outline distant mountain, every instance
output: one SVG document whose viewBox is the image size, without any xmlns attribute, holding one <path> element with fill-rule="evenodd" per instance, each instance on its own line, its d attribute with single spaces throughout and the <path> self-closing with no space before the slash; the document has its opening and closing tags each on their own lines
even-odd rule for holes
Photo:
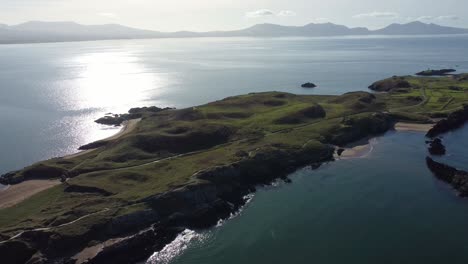
<svg viewBox="0 0 468 264">
<path fill-rule="evenodd" d="M 226 37 L 233 36 L 266 37 L 276 37 L 299 36 L 331 36 L 354 35 L 358 35 L 369 34 L 369 30 L 365 28 L 349 28 L 345 26 L 333 24 L 332 23 L 316 24 L 312 23 L 304 26 L 285 26 L 273 24 L 258 24 L 246 29 L 233 31 L 223 31 L 213 32 L 197 33 L 206 36 L 222 36 Z"/>
<path fill-rule="evenodd" d="M 406 24 L 392 24 L 382 29 L 374 31 L 373 34 L 388 35 L 427 35 L 448 34 L 461 34 L 468 33 L 468 29 L 457 28 L 442 26 L 433 23 L 429 24 L 424 23 L 416 21 L 417 22 L 413 22 Z"/>
<path fill-rule="evenodd" d="M 349 28 L 345 26 L 330 23 L 316 24 L 312 23 L 304 26 L 286 26 L 271 24 L 259 24 L 242 30 L 226 31 L 198 32 L 181 31 L 179 32 L 162 32 L 138 29 L 115 24 L 99 25 L 83 25 L 72 22 L 48 22 L 32 21 L 25 23 L 11 26 L 0 24 L 0 44 L 18 43 L 58 42 L 96 40 L 123 39 L 171 38 L 210 37 L 284 37 L 299 36 L 308 37 L 331 36 L 370 35 L 402 35 L 445 34 L 461 34 L 468 33 L 468 29 L 448 27 L 432 24 L 427 24 L 420 22 L 413 22 L 406 24 L 392 24 L 385 28 L 372 31 L 366 28 Z"/>
<path fill-rule="evenodd" d="M 47 22 L 33 21 L 17 25 L 2 27 L 0 25 L 0 43 L 26 43 L 49 42 L 81 41 L 92 40 L 123 39 L 152 38 L 164 37 L 163 33 L 147 30 L 142 30 L 123 26 L 115 24 L 99 25 L 92 25 L 90 26 L 82 25 L 72 22 Z"/>
</svg>

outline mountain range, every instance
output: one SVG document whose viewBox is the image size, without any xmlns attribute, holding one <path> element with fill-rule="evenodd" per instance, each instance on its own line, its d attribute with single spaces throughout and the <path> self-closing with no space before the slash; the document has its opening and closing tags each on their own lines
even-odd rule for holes
<svg viewBox="0 0 468 264">
<path fill-rule="evenodd" d="M 73 22 L 50 22 L 32 21 L 21 24 L 9 26 L 10 25 L 0 24 L 0 44 L 34 43 L 51 42 L 85 41 L 94 40 L 129 39 L 170 38 L 209 37 L 290 37 L 294 36 L 301 37 L 340 36 L 350 36 L 355 35 L 359 36 L 372 35 L 429 35 L 452 34 L 468 34 L 468 29 L 442 26 L 433 23 L 429 24 L 423 23 L 418 21 L 405 24 L 392 24 L 384 28 L 376 30 L 370 30 L 363 27 L 351 28 L 341 25 L 337 25 L 332 23 L 310 24 L 303 26 L 286 26 L 271 24 L 258 24 L 242 30 L 226 31 L 196 32 L 185 31 L 173 32 L 162 32 L 132 28 L 116 24 L 96 25 L 83 25 Z"/>
</svg>

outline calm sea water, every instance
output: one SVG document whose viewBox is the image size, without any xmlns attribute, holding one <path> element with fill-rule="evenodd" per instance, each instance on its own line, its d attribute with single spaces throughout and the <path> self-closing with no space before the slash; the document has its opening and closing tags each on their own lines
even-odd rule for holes
<svg viewBox="0 0 468 264">
<path fill-rule="evenodd" d="M 364 90 L 372 82 L 396 74 L 410 74 L 426 68 L 453 67 L 468 71 L 468 36 L 448 36 L 450 37 L 334 38 L 256 39 L 248 38 L 137 40 L 15 45 L 0 45 L 0 173 L 19 168 L 36 161 L 75 152 L 79 146 L 115 133 L 115 129 L 105 128 L 93 123 L 93 120 L 108 112 L 125 112 L 131 107 L 148 105 L 184 107 L 200 104 L 230 96 L 252 92 L 278 90 L 296 93 L 339 94 L 349 91 Z M 298 86 L 308 80 L 320 85 L 315 90 L 305 90 Z"/>
<path fill-rule="evenodd" d="M 399 264 L 406 263 L 468 263 L 468 200 L 459 198 L 449 186 L 435 179 L 425 166 L 426 151 L 423 133 L 400 133 L 390 132 L 384 137 L 378 138 L 373 152 L 364 158 L 336 161 L 314 171 L 307 168 L 290 175 L 294 183 L 261 189 L 239 215 L 208 231 L 196 232 L 188 231 L 164 250 L 154 255 L 148 263 L 194 264 L 281 263 L 358 264 L 391 263 Z M 447 136 L 447 145 L 451 154 L 450 163 L 468 170 L 466 150 L 468 146 L 468 128 Z"/>
<path fill-rule="evenodd" d="M 21 45 L 0 45 L 0 173 L 20 168 L 36 161 L 72 153 L 81 145 L 114 134 L 116 129 L 97 125 L 92 121 L 108 112 L 121 113 L 132 107 L 149 105 L 183 107 L 201 104 L 233 95 L 270 90 L 314 94 L 339 94 L 350 91 L 363 90 L 372 82 L 393 75 L 411 74 L 427 68 L 453 67 L 468 72 L 468 36 L 440 37 L 301 38 L 267 39 L 236 38 L 232 39 L 180 39 L 109 41 Z M 374 152 L 367 158 L 335 162 L 315 171 L 304 169 L 292 175 L 293 184 L 267 188 L 259 191 L 241 214 L 216 228 L 202 232 L 188 231 L 166 250 L 157 255 L 163 263 L 368 263 L 468 263 L 468 229 L 464 227 L 468 220 L 468 203 L 456 197 L 448 187 L 434 179 L 424 166 L 425 150 L 423 134 L 414 133 L 390 133 L 379 140 Z M 466 167 L 468 144 L 459 142 L 459 138 L 467 138 L 468 130 L 460 130 L 446 137 L 451 165 Z M 310 90 L 299 88 L 300 84 L 308 81 L 316 83 L 320 87 Z"/>
</svg>

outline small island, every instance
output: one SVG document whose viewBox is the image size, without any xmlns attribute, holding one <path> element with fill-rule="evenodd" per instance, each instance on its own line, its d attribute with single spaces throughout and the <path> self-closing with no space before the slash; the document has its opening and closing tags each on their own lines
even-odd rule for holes
<svg viewBox="0 0 468 264">
<path fill-rule="evenodd" d="M 456 70 L 454 69 L 447 69 L 433 70 L 430 69 L 416 73 L 417 76 L 444 76 L 456 72 Z"/>
<path fill-rule="evenodd" d="M 300 86 L 303 88 L 316 88 L 317 86 L 316 84 L 309 82 L 305 83 Z"/>
<path fill-rule="evenodd" d="M 289 182 L 288 175 L 299 168 L 307 166 L 315 168 L 341 154 L 347 144 L 382 134 L 394 128 L 398 122 L 435 125 L 427 137 L 434 137 L 461 125 L 467 120 L 464 106 L 468 101 L 468 73 L 453 76 L 434 77 L 396 76 L 374 83 L 370 88 L 376 92 L 352 92 L 341 95 L 299 95 L 283 92 L 254 93 L 230 97 L 203 105 L 184 109 L 136 108 L 123 115 L 111 115 L 104 123 L 114 125 L 132 121 L 132 129 L 119 136 L 95 142 L 83 147 L 86 151 L 74 156 L 50 159 L 4 175 L 0 179 L 1 184 L 19 185 L 36 180 L 54 181 L 55 184 L 31 197 L 0 209 L 0 254 L 4 263 L 54 263 L 65 259 L 75 263 L 133 263 L 146 260 L 153 252 L 160 250 L 186 228 L 194 229 L 212 227 L 221 219 L 225 219 L 245 204 L 245 196 L 255 191 L 257 187 L 279 179 Z M 432 162 L 428 158 L 428 166 L 442 178 L 456 186 L 468 186 L 466 173 Z M 110 122 L 110 118 L 116 118 L 115 122 Z M 440 121 L 434 119 L 447 118 Z"/>
</svg>

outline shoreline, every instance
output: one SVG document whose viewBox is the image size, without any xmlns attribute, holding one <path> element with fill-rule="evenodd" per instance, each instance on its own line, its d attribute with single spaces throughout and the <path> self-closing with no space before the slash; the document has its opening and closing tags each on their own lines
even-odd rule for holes
<svg viewBox="0 0 468 264">
<path fill-rule="evenodd" d="M 8 208 L 13 206 L 29 198 L 38 193 L 61 184 L 60 180 L 27 180 L 15 185 L 4 185 L 4 187 L 0 189 L 0 209 Z M 119 132 L 111 136 L 100 140 L 114 140 L 119 138 L 133 131 L 138 123 L 142 119 L 132 119 L 125 122 Z M 76 153 L 61 157 L 66 160 L 82 156 L 97 149 L 91 149 L 89 150 L 81 151 Z"/>
<path fill-rule="evenodd" d="M 97 140 L 100 141 L 115 140 L 131 132 L 135 129 L 137 124 L 141 121 L 141 117 L 140 119 L 133 119 L 125 121 L 124 122 L 121 129 L 115 134 L 109 137 L 103 139 Z M 78 153 L 70 154 L 62 157 L 60 158 L 67 159 L 65 160 L 70 159 L 82 156 L 91 152 L 97 149 L 98 148 L 93 148 L 95 149 L 90 149 L 77 152 Z"/>
<path fill-rule="evenodd" d="M 406 122 L 397 122 L 395 125 L 394 129 L 398 132 L 422 132 L 426 133 L 436 124 L 425 124 Z"/>
<path fill-rule="evenodd" d="M 377 137 L 371 137 L 347 145 L 347 146 L 343 147 L 344 151 L 339 155 L 335 154 L 335 159 L 340 160 L 352 159 L 357 158 L 364 158 L 371 154 L 375 146 L 378 142 Z M 424 124 L 405 122 L 397 122 L 394 127 L 394 131 L 399 132 L 410 132 L 427 133 L 435 124 Z"/>
</svg>

